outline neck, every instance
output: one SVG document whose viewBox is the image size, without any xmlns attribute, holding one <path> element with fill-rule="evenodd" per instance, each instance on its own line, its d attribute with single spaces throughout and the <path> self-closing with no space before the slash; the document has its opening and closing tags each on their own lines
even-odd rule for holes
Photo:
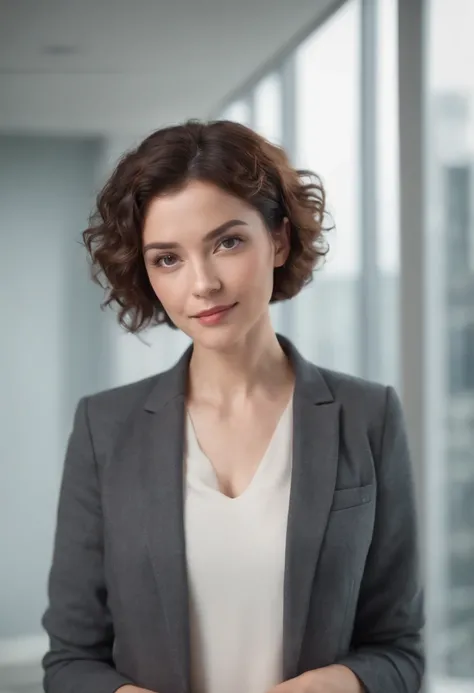
<svg viewBox="0 0 474 693">
<path fill-rule="evenodd" d="M 264 389 L 270 393 L 276 393 L 292 384 L 293 376 L 289 362 L 275 334 L 269 320 L 248 333 L 244 339 L 227 351 L 208 350 L 195 343 L 189 367 L 189 396 L 191 400 L 204 400 L 217 406 L 226 405 L 236 401 L 250 398 L 255 391 Z"/>
</svg>

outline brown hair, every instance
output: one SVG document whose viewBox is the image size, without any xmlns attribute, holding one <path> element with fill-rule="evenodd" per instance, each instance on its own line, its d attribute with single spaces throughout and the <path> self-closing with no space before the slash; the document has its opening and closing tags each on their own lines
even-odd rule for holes
<svg viewBox="0 0 474 693">
<path fill-rule="evenodd" d="M 97 198 L 97 207 L 90 220 L 90 227 L 83 232 L 83 239 L 91 260 L 93 279 L 109 292 L 103 306 L 117 304 L 119 323 L 130 332 L 137 332 L 151 325 L 166 323 L 173 326 L 150 285 L 142 253 L 142 230 L 149 203 L 160 194 L 181 189 L 190 179 L 210 182 L 246 201 L 260 213 L 270 233 L 280 227 L 285 217 L 290 221 L 290 253 L 285 265 L 275 269 L 272 302 L 288 299 L 296 295 L 312 278 L 313 271 L 328 252 L 323 225 L 325 214 L 325 193 L 319 177 L 309 171 L 295 170 L 290 164 L 285 152 L 245 126 L 229 121 L 216 121 L 208 123 L 190 121 L 184 124 L 161 129 L 151 134 L 136 148 L 123 156 Z"/>
</svg>

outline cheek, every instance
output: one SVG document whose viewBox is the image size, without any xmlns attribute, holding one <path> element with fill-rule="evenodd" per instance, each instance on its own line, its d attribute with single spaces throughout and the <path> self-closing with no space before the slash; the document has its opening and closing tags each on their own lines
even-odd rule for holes
<svg viewBox="0 0 474 693">
<path fill-rule="evenodd" d="M 149 273 L 149 280 L 155 294 L 167 312 L 176 312 L 179 308 L 183 300 L 180 289 L 180 282 L 175 281 L 175 275 L 171 274 L 163 274 L 161 275 Z"/>
<path fill-rule="evenodd" d="M 258 252 L 253 253 L 246 264 L 244 281 L 250 292 L 250 289 L 258 301 L 257 297 L 265 295 L 266 299 L 268 293 L 271 293 L 273 284 L 273 258 L 269 250 L 266 246 L 258 249 Z"/>
<path fill-rule="evenodd" d="M 254 247 L 248 252 L 238 258 L 238 262 L 233 263 L 233 268 L 227 268 L 224 276 L 227 281 L 236 281 L 243 287 L 247 286 L 253 289 L 258 286 L 264 286 L 267 278 L 271 279 L 273 275 L 273 259 L 269 248 L 262 244 L 262 247 Z"/>
</svg>

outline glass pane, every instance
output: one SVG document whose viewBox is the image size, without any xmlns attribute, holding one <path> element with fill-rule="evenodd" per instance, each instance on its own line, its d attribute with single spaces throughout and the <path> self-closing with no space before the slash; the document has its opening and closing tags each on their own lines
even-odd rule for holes
<svg viewBox="0 0 474 693">
<path fill-rule="evenodd" d="M 257 85 L 254 93 L 255 115 L 255 129 L 267 139 L 277 144 L 281 144 L 282 132 L 282 105 L 281 80 L 278 74 L 270 74 Z"/>
<path fill-rule="evenodd" d="M 428 77 L 429 157 L 428 168 L 427 227 L 429 287 L 432 307 L 427 317 L 431 327 L 430 350 L 439 355 L 439 367 L 430 377 L 437 416 L 432 418 L 429 433 L 430 443 L 435 439 L 438 450 L 427 465 L 430 487 L 429 536 L 432 622 L 430 638 L 435 690 L 472 690 L 474 686 L 474 298 L 474 73 L 474 43 L 471 36 L 474 23 L 474 3 L 470 0 L 431 0 L 429 4 Z"/>
<path fill-rule="evenodd" d="M 282 88 L 280 75 L 276 73 L 271 73 L 257 84 L 253 94 L 254 104 L 254 129 L 264 137 L 275 144 L 280 145 L 282 138 Z M 275 330 L 280 333 L 285 333 L 285 317 L 287 308 L 284 303 L 279 302 L 272 305 L 270 309 L 273 325 Z"/>
<path fill-rule="evenodd" d="M 398 388 L 400 384 L 399 367 L 399 272 L 400 268 L 399 231 L 399 172 L 398 103 L 397 0 L 378 0 L 377 53 L 378 64 L 376 85 L 377 95 L 377 202 L 377 270 L 380 293 L 378 328 L 380 371 L 378 375 L 382 382 L 392 384 Z"/>
<path fill-rule="evenodd" d="M 360 31 L 359 16 L 360 8 L 357 0 L 351 0 L 298 48 L 295 58 L 296 68 L 296 163 L 299 168 L 311 169 L 321 176 L 328 195 L 328 205 L 337 230 L 329 235 L 331 250 L 324 269 L 315 273 L 314 281 L 292 303 L 294 340 L 305 355 L 319 364 L 355 373 L 359 371 L 359 313 L 358 284 L 361 270 L 358 190 L 359 162 L 359 41 Z"/>
</svg>

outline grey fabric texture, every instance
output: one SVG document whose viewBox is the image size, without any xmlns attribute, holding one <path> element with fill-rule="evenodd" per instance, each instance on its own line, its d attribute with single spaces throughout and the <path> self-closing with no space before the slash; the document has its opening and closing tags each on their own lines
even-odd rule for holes
<svg viewBox="0 0 474 693">
<path fill-rule="evenodd" d="M 183 509 L 183 460 L 186 388 L 190 348 L 173 369 L 140 382 L 82 399 L 78 405 L 66 455 L 59 501 L 53 561 L 49 581 L 49 604 L 42 621 L 51 645 L 43 660 L 46 693 L 113 693 L 127 682 L 160 693 L 191 693 L 187 578 Z M 420 690 L 424 666 L 422 638 L 423 598 L 418 576 L 418 546 L 412 470 L 400 401 L 394 389 L 317 367 L 305 360 L 288 340 L 278 337 L 294 367 L 296 379 L 293 409 L 293 465 L 285 563 L 283 668 L 285 680 L 310 670 L 340 662 L 354 671 L 369 693 L 415 693 Z"/>
</svg>

